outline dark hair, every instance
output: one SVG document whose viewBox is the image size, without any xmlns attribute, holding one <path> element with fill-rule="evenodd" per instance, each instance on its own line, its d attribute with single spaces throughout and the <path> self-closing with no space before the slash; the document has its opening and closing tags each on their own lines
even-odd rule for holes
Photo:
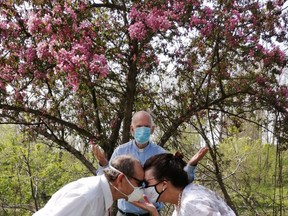
<svg viewBox="0 0 288 216">
<path fill-rule="evenodd" d="M 178 154 L 174 155 L 170 153 L 164 153 L 153 156 L 146 161 L 144 165 L 144 170 L 152 169 L 153 176 L 157 181 L 169 180 L 175 187 L 180 188 L 184 188 L 189 182 L 187 173 L 183 170 L 187 163 L 182 160 L 182 155 Z"/>
<path fill-rule="evenodd" d="M 121 155 L 112 159 L 111 164 L 112 166 L 127 176 L 134 176 L 135 172 L 135 165 L 138 161 L 140 163 L 137 159 L 132 156 L 128 155 Z M 108 167 L 103 170 L 103 171 L 109 181 L 113 181 L 117 178 L 120 173 L 111 169 Z"/>
</svg>

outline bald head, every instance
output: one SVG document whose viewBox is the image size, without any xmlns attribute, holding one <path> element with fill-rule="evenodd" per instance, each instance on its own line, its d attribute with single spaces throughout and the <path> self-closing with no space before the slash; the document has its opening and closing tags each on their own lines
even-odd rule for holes
<svg viewBox="0 0 288 216">
<path fill-rule="evenodd" d="M 152 128 L 150 127 L 152 127 L 154 123 L 153 122 L 152 116 L 148 112 L 144 111 L 139 111 L 135 113 L 132 118 L 131 126 L 135 128 L 135 127 L 144 126 Z M 139 122 L 145 125 L 135 125 L 137 124 L 139 123 L 137 122 Z"/>
</svg>

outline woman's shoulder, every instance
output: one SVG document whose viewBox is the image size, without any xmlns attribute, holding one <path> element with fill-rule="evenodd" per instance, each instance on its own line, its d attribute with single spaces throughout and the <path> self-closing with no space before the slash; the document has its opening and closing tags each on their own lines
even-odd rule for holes
<svg viewBox="0 0 288 216">
<path fill-rule="evenodd" d="M 214 200 L 220 201 L 221 199 L 215 192 L 201 185 L 191 183 L 185 187 L 182 194 L 183 200 L 185 203 L 194 202 L 194 203 L 199 202 L 210 203 L 216 201 Z"/>
</svg>

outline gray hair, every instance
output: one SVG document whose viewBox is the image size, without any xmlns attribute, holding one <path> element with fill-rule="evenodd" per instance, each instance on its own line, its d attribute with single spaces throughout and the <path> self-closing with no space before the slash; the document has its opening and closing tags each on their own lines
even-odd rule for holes
<svg viewBox="0 0 288 216">
<path fill-rule="evenodd" d="M 111 166 L 118 170 L 124 174 L 129 177 L 134 176 L 135 172 L 135 164 L 137 163 L 141 163 L 137 159 L 130 155 L 121 155 L 112 159 L 111 163 L 110 161 Z M 103 170 L 103 171 L 108 181 L 113 181 L 118 177 L 120 173 L 114 170 L 109 167 L 108 167 Z"/>
</svg>

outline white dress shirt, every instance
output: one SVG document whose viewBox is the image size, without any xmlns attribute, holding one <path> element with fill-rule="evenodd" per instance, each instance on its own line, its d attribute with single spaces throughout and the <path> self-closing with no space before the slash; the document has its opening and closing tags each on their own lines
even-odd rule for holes
<svg viewBox="0 0 288 216">
<path fill-rule="evenodd" d="M 34 214 L 33 216 L 109 216 L 109 208 L 112 206 L 113 202 L 112 194 L 107 180 L 104 174 L 100 176 L 95 176 L 83 178 L 68 184 L 63 187 L 54 194 L 45 206 Z"/>
<path fill-rule="evenodd" d="M 182 193 L 182 197 L 178 207 L 174 211 L 172 216 L 235 216 L 235 214 L 231 208 L 227 205 L 223 199 L 219 197 L 216 193 L 200 185 L 193 184 L 191 183 L 185 187 Z"/>
</svg>

